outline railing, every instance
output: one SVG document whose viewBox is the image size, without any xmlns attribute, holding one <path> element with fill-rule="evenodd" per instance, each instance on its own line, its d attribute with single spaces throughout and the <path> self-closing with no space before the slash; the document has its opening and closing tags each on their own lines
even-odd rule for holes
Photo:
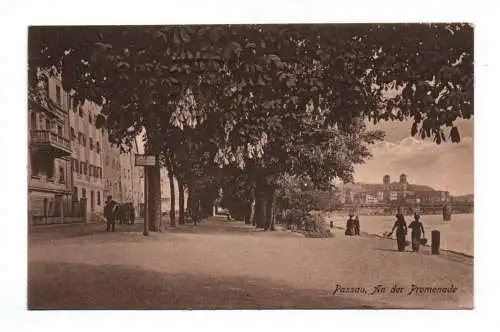
<svg viewBox="0 0 500 332">
<path fill-rule="evenodd" d="M 31 176 L 28 183 L 28 187 L 31 189 L 40 190 L 45 190 L 57 192 L 67 192 L 69 191 L 65 183 L 60 183 L 51 178 L 46 178 L 48 179 L 44 180 L 42 178 L 35 176 Z"/>
<path fill-rule="evenodd" d="M 50 131 L 46 130 L 37 130 L 35 131 L 31 131 L 31 142 L 34 144 L 49 144 L 58 147 L 58 148 L 71 153 L 71 145 L 69 140 L 54 133 Z"/>
</svg>

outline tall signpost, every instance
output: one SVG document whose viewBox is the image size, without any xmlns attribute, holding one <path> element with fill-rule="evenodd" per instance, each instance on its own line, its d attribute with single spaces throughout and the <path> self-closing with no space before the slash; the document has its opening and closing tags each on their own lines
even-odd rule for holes
<svg viewBox="0 0 500 332">
<path fill-rule="evenodd" d="M 144 167 L 144 205 L 145 209 L 144 214 L 144 228 L 143 232 L 144 236 L 149 236 L 149 197 L 148 192 L 149 186 L 148 188 L 149 167 L 156 167 L 156 157 L 153 155 L 135 155 L 135 166 L 140 166 Z"/>
</svg>

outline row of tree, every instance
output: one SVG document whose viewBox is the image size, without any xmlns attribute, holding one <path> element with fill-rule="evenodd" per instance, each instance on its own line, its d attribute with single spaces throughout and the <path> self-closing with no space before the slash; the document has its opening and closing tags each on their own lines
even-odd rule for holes
<svg viewBox="0 0 500 332">
<path fill-rule="evenodd" d="M 157 155 L 172 179 L 177 178 L 180 193 L 189 192 L 188 207 L 195 219 L 208 211 L 222 188 L 228 206 L 248 222 L 267 229 L 272 228 L 276 192 L 287 176 L 306 178 L 317 187 L 328 185 L 333 178 L 351 180 L 354 166 L 370 156 L 368 145 L 383 138 L 383 132 L 366 130 L 366 121 L 413 119 L 411 133 L 440 143 L 448 138 L 457 143 L 461 137 L 453 122 L 459 118 L 470 118 L 473 114 L 473 28 L 465 24 L 376 24 L 339 25 L 319 24 L 312 25 L 121 26 L 65 27 L 31 27 L 29 31 L 29 73 L 30 91 L 36 91 L 41 68 L 61 74 L 64 90 L 73 91 L 78 102 L 89 100 L 103 106 L 97 124 L 107 128 L 113 142 L 127 149 L 138 134 L 145 132 L 146 153 Z M 151 230 L 160 230 L 160 169 L 151 167 L 148 171 Z M 185 222 L 182 211 L 178 222 Z M 36 99 L 36 93 L 30 93 L 31 99 Z M 175 214 L 170 221 L 175 224 Z"/>
</svg>

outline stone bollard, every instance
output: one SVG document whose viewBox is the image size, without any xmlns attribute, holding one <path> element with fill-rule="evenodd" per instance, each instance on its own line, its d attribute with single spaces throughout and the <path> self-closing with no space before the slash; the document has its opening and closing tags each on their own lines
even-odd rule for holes
<svg viewBox="0 0 500 332">
<path fill-rule="evenodd" d="M 440 232 L 436 230 L 433 230 L 431 233 L 431 251 L 433 255 L 438 255 L 440 254 L 439 250 L 440 246 Z"/>
</svg>

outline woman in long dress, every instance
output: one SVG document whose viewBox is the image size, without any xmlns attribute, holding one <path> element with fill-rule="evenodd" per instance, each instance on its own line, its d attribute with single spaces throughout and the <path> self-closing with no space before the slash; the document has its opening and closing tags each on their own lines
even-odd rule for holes
<svg viewBox="0 0 500 332">
<path fill-rule="evenodd" d="M 356 216 L 355 219 L 354 228 L 355 226 L 355 235 L 360 235 L 360 223 L 359 216 Z"/>
<path fill-rule="evenodd" d="M 412 230 L 411 237 L 412 249 L 414 252 L 418 252 L 420 247 L 421 237 L 425 237 L 425 233 L 424 229 L 423 224 L 420 220 L 420 216 L 417 214 L 415 214 L 415 220 L 411 222 L 409 226 Z"/>
<path fill-rule="evenodd" d="M 356 235 L 356 222 L 353 214 L 349 214 L 349 218 L 347 219 L 345 233 L 346 236 L 351 236 Z"/>
<path fill-rule="evenodd" d="M 406 244 L 407 226 L 403 215 L 401 214 L 397 214 L 396 217 L 397 219 L 389 235 L 393 234 L 394 230 L 396 230 L 397 247 L 400 252 L 404 251 L 405 249 Z"/>
</svg>

